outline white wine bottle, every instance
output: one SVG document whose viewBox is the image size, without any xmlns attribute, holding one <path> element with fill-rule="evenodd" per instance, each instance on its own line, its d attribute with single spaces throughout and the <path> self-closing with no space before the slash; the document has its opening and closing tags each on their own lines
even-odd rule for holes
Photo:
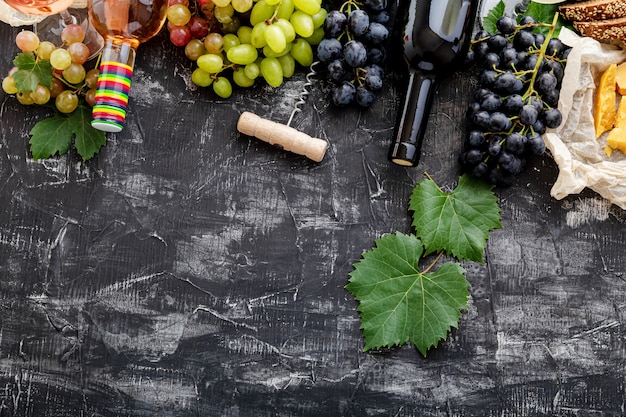
<svg viewBox="0 0 626 417">
<path fill-rule="evenodd" d="M 446 74 L 458 68 L 463 63 L 471 37 L 476 13 L 478 0 L 400 0 L 398 15 L 404 19 L 402 37 L 404 59 L 407 65 L 408 77 L 407 91 L 402 109 L 398 116 L 392 145 L 388 155 L 389 161 L 402 166 L 416 166 L 419 162 L 423 138 L 437 81 Z"/>
<path fill-rule="evenodd" d="M 105 39 L 105 43 L 99 68 L 100 72 L 96 89 L 95 102 L 92 112 L 93 119 L 91 123 L 94 128 L 108 132 L 121 132 L 125 118 L 136 52 L 137 47 L 157 34 L 165 24 L 168 0 L 89 0 L 88 4 L 90 19 L 96 29 Z"/>
</svg>

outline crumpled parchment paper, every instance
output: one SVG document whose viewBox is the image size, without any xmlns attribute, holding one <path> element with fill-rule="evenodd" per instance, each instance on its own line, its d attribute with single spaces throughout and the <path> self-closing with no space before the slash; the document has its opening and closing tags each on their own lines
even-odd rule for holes
<svg viewBox="0 0 626 417">
<path fill-rule="evenodd" d="M 45 16 L 37 16 L 25 14 L 18 11 L 7 4 L 4 0 L 0 0 L 0 21 L 15 27 L 22 26 L 29 26 L 38 23 L 47 17 Z M 77 0 L 69 7 L 74 8 L 87 8 L 87 0 Z"/>
<path fill-rule="evenodd" d="M 571 194 L 578 194 L 585 188 L 589 188 L 623 209 L 626 209 L 626 155 L 618 151 L 613 151 L 611 158 L 605 154 L 604 148 L 608 132 L 596 140 L 593 115 L 595 88 L 603 72 L 612 63 L 618 64 L 626 61 L 626 51 L 616 45 L 601 43 L 588 37 L 581 37 L 563 27 L 559 37 L 566 44 L 572 48 L 567 60 L 560 96 L 559 107 L 563 115 L 563 123 L 556 129 L 549 129 L 544 135 L 545 142 L 559 168 L 559 175 L 551 190 L 551 196 L 559 200 Z"/>
</svg>

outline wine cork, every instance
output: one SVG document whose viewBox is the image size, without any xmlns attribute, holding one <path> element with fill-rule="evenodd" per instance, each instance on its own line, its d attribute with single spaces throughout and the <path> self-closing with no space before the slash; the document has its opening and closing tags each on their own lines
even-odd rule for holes
<svg viewBox="0 0 626 417">
<path fill-rule="evenodd" d="M 316 162 L 320 162 L 323 158 L 328 145 L 326 141 L 318 138 L 314 138 L 304 133 L 286 125 L 277 123 L 260 117 L 250 112 L 243 112 L 240 117 L 237 124 L 237 130 L 241 133 L 246 135 L 255 137 L 277 147 L 306 157 Z"/>
</svg>

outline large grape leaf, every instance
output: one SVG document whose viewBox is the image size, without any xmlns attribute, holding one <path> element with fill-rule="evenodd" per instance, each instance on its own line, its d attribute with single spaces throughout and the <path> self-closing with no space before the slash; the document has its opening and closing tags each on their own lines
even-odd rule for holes
<svg viewBox="0 0 626 417">
<path fill-rule="evenodd" d="M 466 308 L 469 295 L 467 288 L 469 284 L 464 275 L 465 271 L 458 263 L 446 263 L 434 272 L 421 272 L 418 268 L 418 263 L 423 253 L 422 242 L 413 235 L 398 233 L 386 235 L 377 240 L 375 248 L 363 254 L 362 260 L 355 264 L 349 282 L 346 286 L 359 303 L 358 309 L 361 319 L 361 327 L 365 341 L 365 350 L 399 346 L 409 342 L 417 348 L 424 356 L 431 347 L 436 347 L 439 341 L 445 339 L 451 327 L 457 328 L 461 314 L 460 310 Z"/>
<path fill-rule="evenodd" d="M 32 54 L 22 52 L 16 56 L 12 63 L 19 69 L 13 74 L 16 87 L 20 92 L 30 92 L 35 90 L 39 83 L 49 88 L 51 86 L 52 78 L 52 67 L 49 61 L 44 59 L 36 60 Z"/>
<path fill-rule="evenodd" d="M 35 160 L 52 157 L 56 154 L 61 155 L 65 154 L 71 146 L 73 136 L 76 149 L 84 161 L 93 157 L 106 143 L 106 133 L 91 127 L 91 110 L 83 105 L 79 105 L 77 109 L 68 115 L 57 114 L 38 122 L 29 132 L 31 136 L 30 142 L 32 155 Z"/>
<path fill-rule="evenodd" d="M 466 174 L 460 177 L 457 187 L 449 194 L 444 192 L 430 179 L 421 181 L 414 189 L 410 198 L 409 209 L 414 212 L 412 224 L 416 230 L 416 236 L 420 238 L 425 248 L 425 254 L 444 250 L 446 254 L 454 256 L 459 259 L 483 262 L 483 256 L 489 231 L 502 227 L 500 221 L 500 211 L 497 198 L 492 191 L 493 185 L 477 179 Z"/>
</svg>

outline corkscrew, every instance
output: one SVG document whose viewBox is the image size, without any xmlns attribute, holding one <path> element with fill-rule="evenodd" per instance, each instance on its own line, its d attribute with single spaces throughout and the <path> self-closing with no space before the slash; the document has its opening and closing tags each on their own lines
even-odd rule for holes
<svg viewBox="0 0 626 417">
<path fill-rule="evenodd" d="M 316 61 L 311 64 L 309 72 L 305 75 L 305 82 L 299 94 L 293 110 L 286 124 L 282 124 L 262 118 L 250 112 L 243 112 L 240 116 L 237 125 L 237 130 L 242 134 L 255 137 L 277 147 L 306 157 L 316 162 L 320 162 L 323 158 L 327 148 L 328 144 L 325 140 L 313 137 L 292 127 L 291 124 L 295 115 L 302 111 L 302 106 L 306 103 L 306 99 L 310 94 L 316 73 L 318 72 L 313 68 L 320 62 Z"/>
</svg>

